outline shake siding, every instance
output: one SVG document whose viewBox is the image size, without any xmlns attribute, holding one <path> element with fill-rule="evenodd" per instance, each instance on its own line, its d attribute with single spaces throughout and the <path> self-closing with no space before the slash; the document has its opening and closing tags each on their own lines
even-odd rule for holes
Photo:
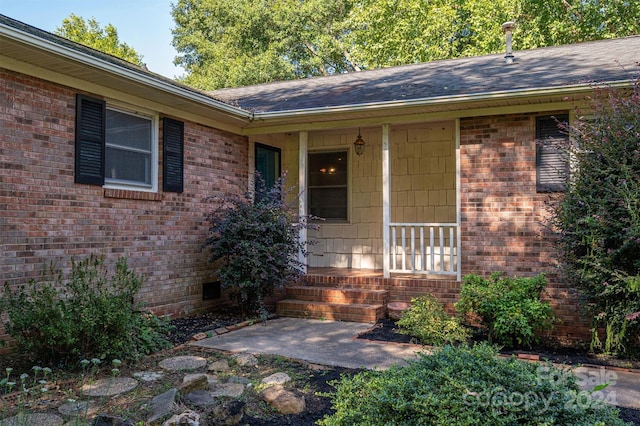
<svg viewBox="0 0 640 426">
<path fill-rule="evenodd" d="M 64 270 L 69 270 L 71 257 L 83 257 L 93 253 L 106 256 L 108 265 L 113 265 L 118 257 L 126 256 L 132 269 L 146 278 L 139 296 L 155 313 L 183 315 L 222 303 L 223 299 L 203 302 L 201 285 L 212 278 L 207 254 L 200 249 L 207 232 L 205 217 L 211 206 L 204 202 L 206 197 L 244 191 L 247 186 L 247 143 L 245 138 L 191 122 L 185 122 L 184 193 L 124 191 L 74 183 L 75 90 L 19 74 L 0 70 L 0 251 L 0 282 L 16 286 L 38 277 L 44 264 L 51 262 Z M 162 189 L 162 115 L 159 124 L 159 156 L 158 187 Z"/>
</svg>

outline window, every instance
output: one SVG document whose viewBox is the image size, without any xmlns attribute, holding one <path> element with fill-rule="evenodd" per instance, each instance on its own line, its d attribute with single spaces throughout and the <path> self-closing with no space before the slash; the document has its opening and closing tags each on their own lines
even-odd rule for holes
<svg viewBox="0 0 640 426">
<path fill-rule="evenodd" d="M 569 173 L 569 164 L 565 148 L 568 140 L 568 136 L 567 132 L 561 129 L 559 123 L 568 123 L 568 114 L 561 114 L 553 116 L 545 116 L 537 117 L 536 122 L 536 186 L 538 192 L 561 192 L 566 190 Z"/>
<path fill-rule="evenodd" d="M 277 148 L 255 143 L 255 170 L 260 173 L 264 181 L 266 188 L 270 188 L 273 187 L 277 180 L 281 175 L 281 150 Z"/>
<path fill-rule="evenodd" d="M 82 95 L 77 95 L 75 178 L 76 183 L 95 185 L 106 185 L 143 190 L 154 190 L 157 185 L 157 121 L 155 117 L 108 106 L 102 100 Z M 163 190 L 169 192 L 183 192 L 183 153 L 184 127 L 182 122 L 164 118 L 163 169 Z"/>
<path fill-rule="evenodd" d="M 314 152 L 308 154 L 308 209 L 310 214 L 328 220 L 348 220 L 348 162 L 347 151 L 337 151 L 335 152 Z"/>
</svg>

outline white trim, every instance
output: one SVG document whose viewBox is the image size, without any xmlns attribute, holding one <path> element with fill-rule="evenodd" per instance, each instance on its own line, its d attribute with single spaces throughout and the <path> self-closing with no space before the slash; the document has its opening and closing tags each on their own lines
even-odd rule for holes
<svg viewBox="0 0 640 426">
<path fill-rule="evenodd" d="M 383 274 L 384 278 L 390 278 L 390 234 L 391 212 L 391 174 L 390 151 L 390 124 L 383 124 L 382 129 L 382 186 L 383 212 Z"/>
<path fill-rule="evenodd" d="M 307 203 L 307 165 L 308 143 L 308 132 L 302 130 L 299 134 L 299 167 L 298 174 L 299 196 L 298 212 L 300 218 L 308 218 Z M 308 265 L 307 260 L 303 254 L 299 252 L 299 260 L 303 265 L 303 273 L 306 274 Z M 299 232 L 300 232 L 299 236 L 300 240 L 306 243 L 308 239 L 307 234 L 307 229 L 303 227 Z"/>
<path fill-rule="evenodd" d="M 455 151 L 456 173 L 456 212 L 457 238 L 456 245 L 457 271 L 456 275 L 457 281 L 461 281 L 462 261 L 461 216 L 461 164 L 460 141 L 460 119 L 455 119 Z"/>
</svg>

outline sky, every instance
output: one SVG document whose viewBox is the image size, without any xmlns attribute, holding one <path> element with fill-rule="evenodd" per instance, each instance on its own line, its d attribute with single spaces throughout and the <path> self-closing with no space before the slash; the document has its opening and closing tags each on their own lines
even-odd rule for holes
<svg viewBox="0 0 640 426">
<path fill-rule="evenodd" d="M 172 78 L 183 75 L 185 70 L 172 64 L 177 53 L 171 44 L 172 37 L 171 33 L 174 23 L 170 13 L 171 0 L 0 0 L 0 13 L 33 26 L 53 33 L 57 27 L 61 26 L 63 19 L 73 13 L 87 20 L 95 18 L 102 28 L 110 23 L 116 27 L 120 41 L 132 47 L 143 56 L 142 60 L 150 71 Z"/>
</svg>

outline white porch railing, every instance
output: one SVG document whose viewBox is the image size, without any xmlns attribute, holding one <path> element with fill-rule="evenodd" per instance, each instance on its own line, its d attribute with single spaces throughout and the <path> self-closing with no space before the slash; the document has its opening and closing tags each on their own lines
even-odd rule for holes
<svg viewBox="0 0 640 426">
<path fill-rule="evenodd" d="M 389 264 L 391 273 L 434 274 L 459 276 L 460 269 L 458 227 L 457 223 L 390 223 L 390 245 L 389 250 L 390 260 Z"/>
</svg>

